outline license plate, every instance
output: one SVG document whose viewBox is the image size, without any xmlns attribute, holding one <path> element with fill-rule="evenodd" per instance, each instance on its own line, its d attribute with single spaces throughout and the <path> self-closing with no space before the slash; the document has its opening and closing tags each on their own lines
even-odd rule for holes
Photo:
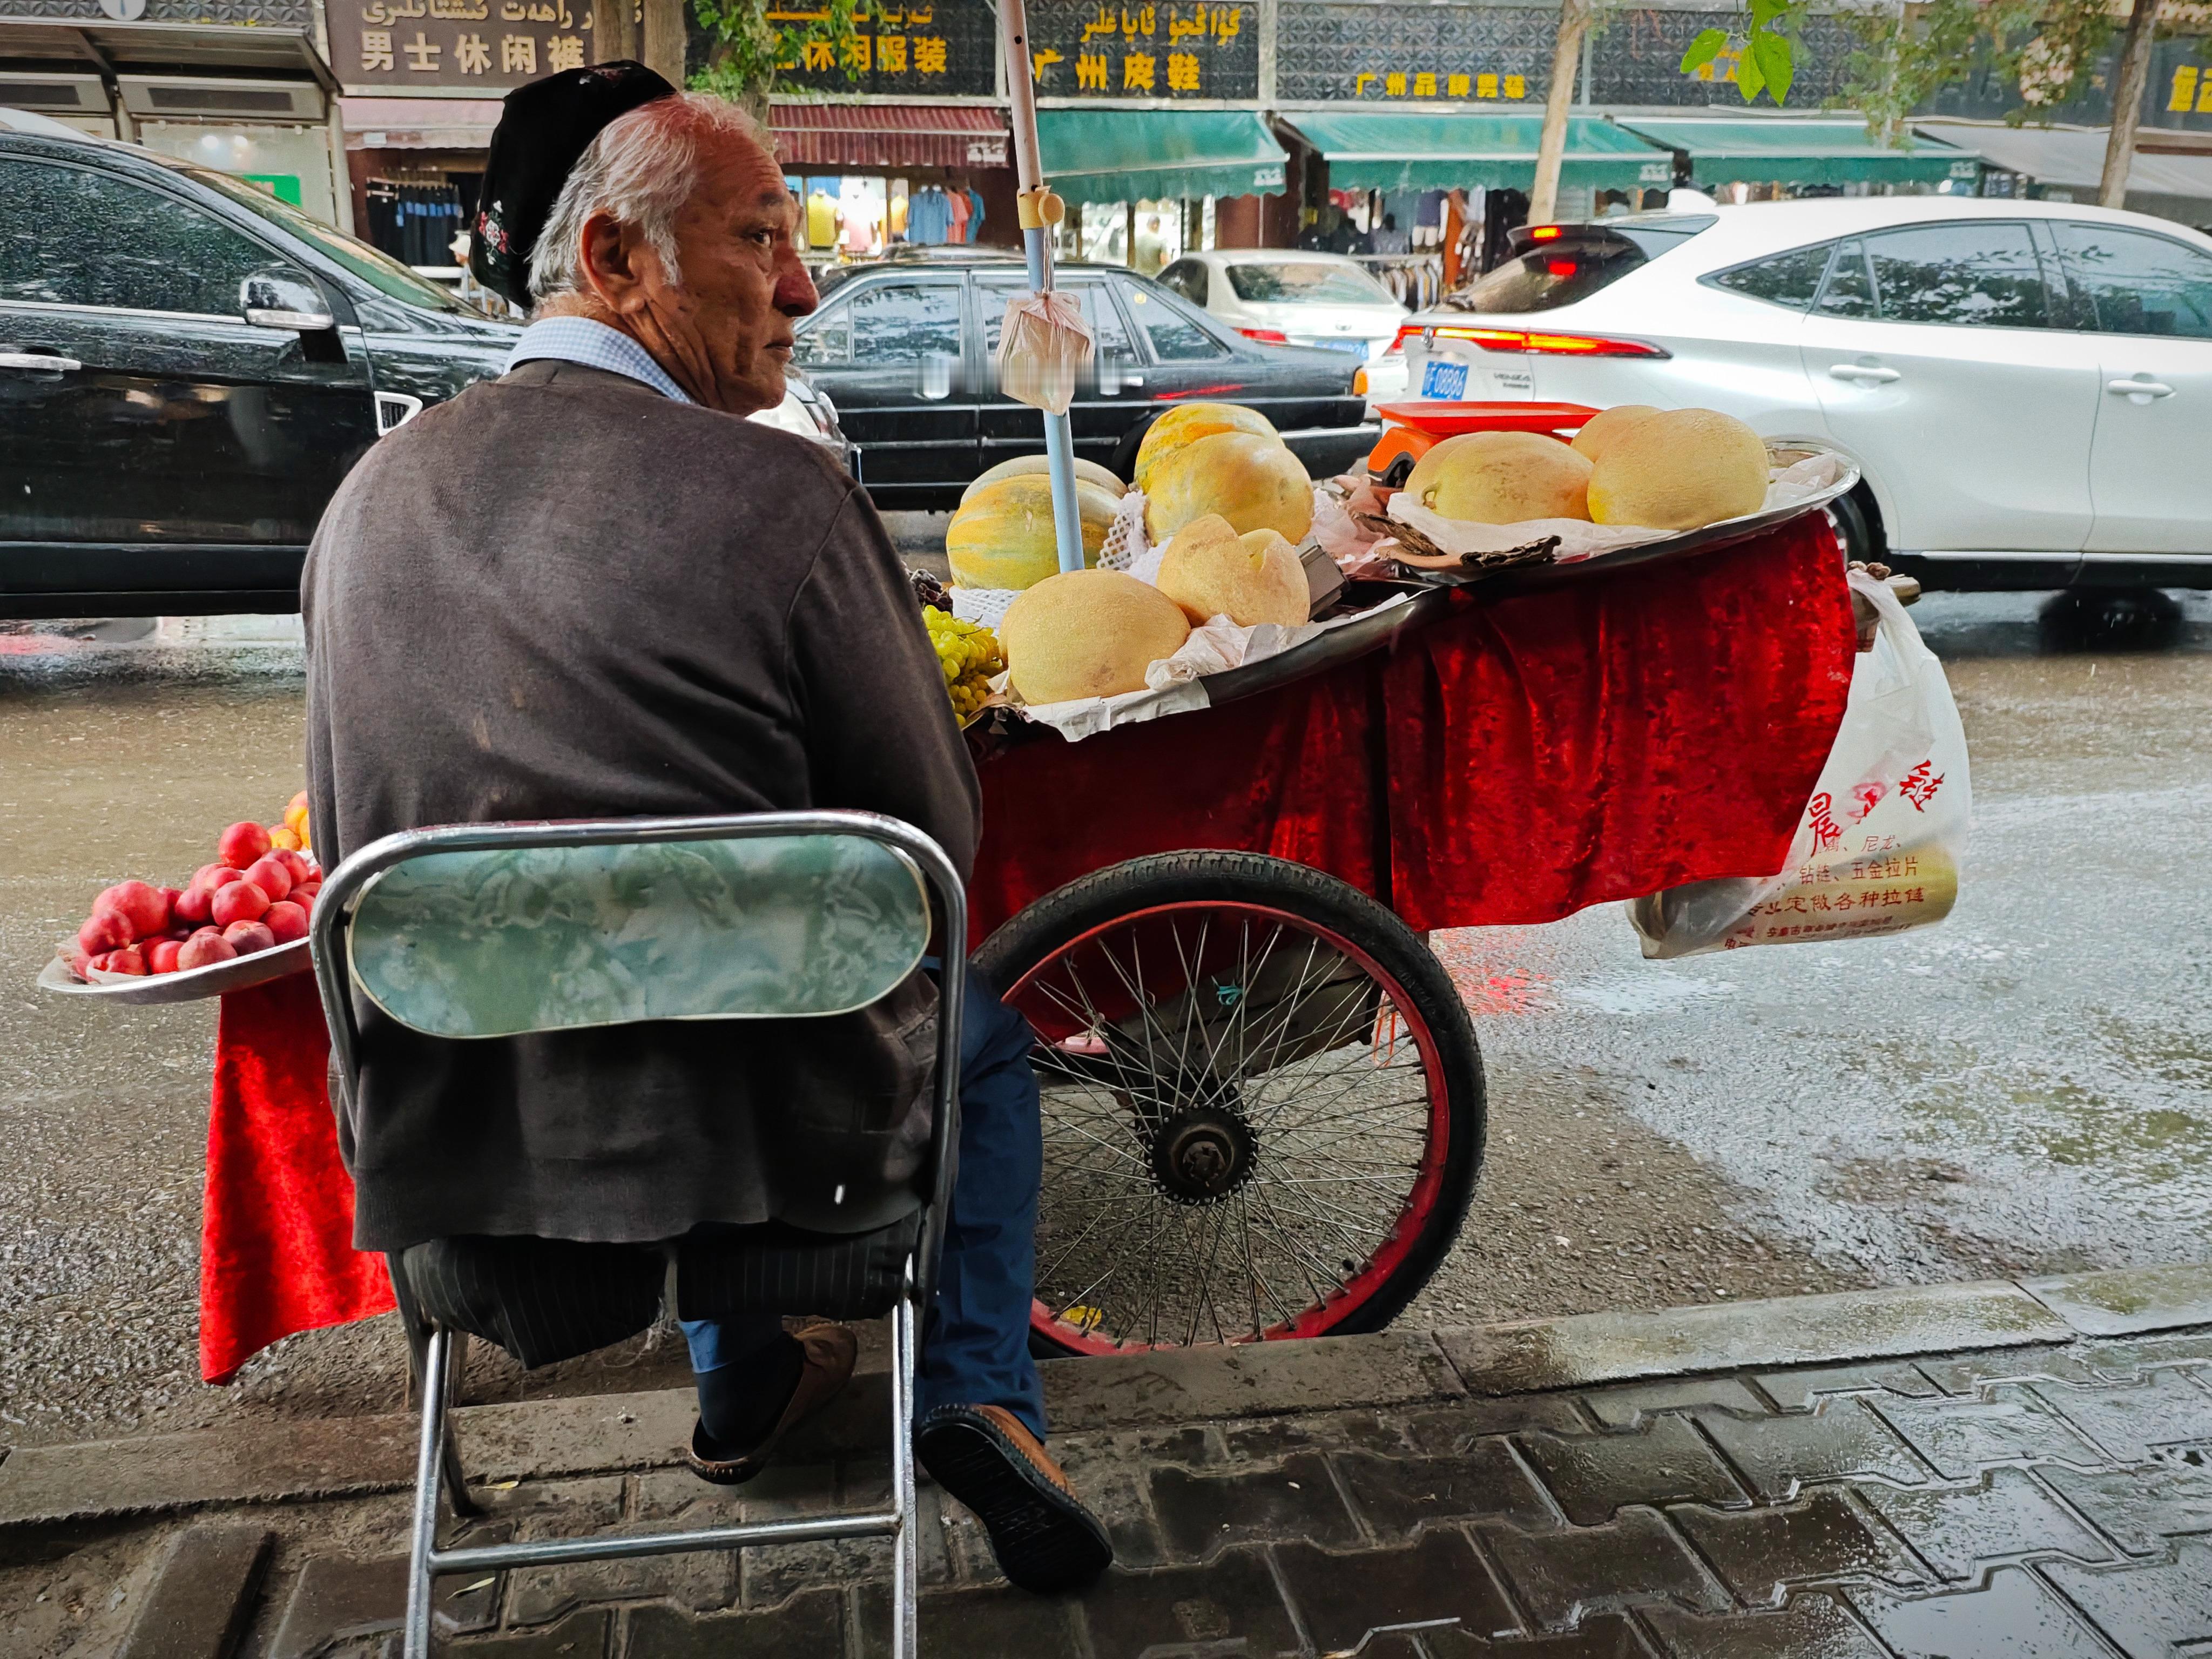
<svg viewBox="0 0 2212 1659">
<path fill-rule="evenodd" d="M 1364 359 L 1368 351 L 1368 343 L 1363 339 L 1325 339 L 1315 343 L 1324 349 L 1358 355 Z"/>
<path fill-rule="evenodd" d="M 1428 398 L 1448 401 L 1464 400 L 1468 368 L 1465 363 L 1431 360 L 1425 367 L 1422 385 L 1422 397 Z"/>
</svg>

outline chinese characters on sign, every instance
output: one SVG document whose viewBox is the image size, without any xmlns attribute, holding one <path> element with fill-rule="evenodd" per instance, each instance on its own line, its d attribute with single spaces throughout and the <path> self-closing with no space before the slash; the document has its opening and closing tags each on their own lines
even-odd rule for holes
<svg viewBox="0 0 2212 1659">
<path fill-rule="evenodd" d="M 1258 96 L 1258 6 L 1207 0 L 1150 0 L 1146 3 L 1109 4 L 1106 0 L 1039 0 L 1029 9 L 1033 68 L 1042 95 L 1129 98 L 1249 98 Z"/>
<path fill-rule="evenodd" d="M 581 68 L 592 58 L 591 0 L 334 0 L 327 11 L 335 68 L 345 85 L 451 87 L 503 90 L 548 73 Z"/>
<path fill-rule="evenodd" d="M 807 41 L 795 61 L 781 65 L 780 80 L 793 86 L 828 92 L 883 94 L 989 95 L 995 86 L 994 17 L 984 0 L 925 0 L 906 5 L 887 1 L 856 19 L 854 33 L 842 43 Z M 828 19 L 828 12 L 787 1 L 766 11 L 769 22 L 793 29 Z"/>
</svg>

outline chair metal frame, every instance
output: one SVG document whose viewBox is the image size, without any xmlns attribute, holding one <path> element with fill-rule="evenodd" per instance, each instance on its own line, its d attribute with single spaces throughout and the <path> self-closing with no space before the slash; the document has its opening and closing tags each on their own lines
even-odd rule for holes
<svg viewBox="0 0 2212 1659">
<path fill-rule="evenodd" d="M 353 907 L 373 878 L 409 860 L 432 854 L 804 836 L 863 836 L 904 854 L 917 867 L 937 901 L 943 939 L 933 1114 L 929 1146 L 930 1190 L 916 1248 L 892 1315 L 892 1487 L 889 1509 L 677 1532 L 442 1548 L 437 1544 L 439 1488 L 445 1486 L 458 1517 L 482 1513 L 468 1493 L 450 1403 L 467 1334 L 442 1328 L 420 1314 L 395 1264 L 394 1282 L 422 1399 L 403 1659 L 430 1659 L 434 1578 L 442 1575 L 821 1540 L 886 1536 L 893 1540 L 891 1659 L 917 1656 L 918 1525 L 912 1431 L 920 1311 L 928 1306 L 949 1206 L 958 1130 L 957 1080 L 965 974 L 966 898 L 959 873 L 934 840 L 903 821 L 872 813 L 823 810 L 710 817 L 466 824 L 398 832 L 349 855 L 325 879 L 310 922 L 311 952 L 343 1089 L 350 1103 L 358 1078 L 359 1034 L 344 941 Z"/>
</svg>

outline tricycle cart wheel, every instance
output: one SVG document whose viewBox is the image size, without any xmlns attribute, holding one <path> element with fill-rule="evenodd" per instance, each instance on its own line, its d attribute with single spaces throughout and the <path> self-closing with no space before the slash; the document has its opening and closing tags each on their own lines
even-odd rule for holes
<svg viewBox="0 0 2212 1659">
<path fill-rule="evenodd" d="M 1032 1342 L 1041 1352 L 1078 1354 L 1370 1332 L 1385 1327 L 1428 1279 L 1458 1234 L 1481 1160 L 1486 1114 L 1482 1065 L 1470 1021 L 1449 977 L 1417 936 L 1384 907 L 1340 881 L 1304 866 L 1248 853 L 1187 852 L 1139 859 L 1101 871 L 1042 897 L 1004 924 L 982 945 L 976 963 L 1036 1030 L 1045 1150 Z"/>
</svg>

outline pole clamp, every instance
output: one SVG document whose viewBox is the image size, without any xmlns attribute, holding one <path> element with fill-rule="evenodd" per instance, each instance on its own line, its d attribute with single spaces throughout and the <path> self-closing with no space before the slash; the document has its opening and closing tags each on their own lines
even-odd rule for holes
<svg viewBox="0 0 2212 1659">
<path fill-rule="evenodd" d="M 1018 192 L 1017 198 L 1018 219 L 1022 229 L 1040 229 L 1060 224 L 1065 218 L 1066 204 L 1048 187 L 1042 185 L 1035 189 Z"/>
</svg>

